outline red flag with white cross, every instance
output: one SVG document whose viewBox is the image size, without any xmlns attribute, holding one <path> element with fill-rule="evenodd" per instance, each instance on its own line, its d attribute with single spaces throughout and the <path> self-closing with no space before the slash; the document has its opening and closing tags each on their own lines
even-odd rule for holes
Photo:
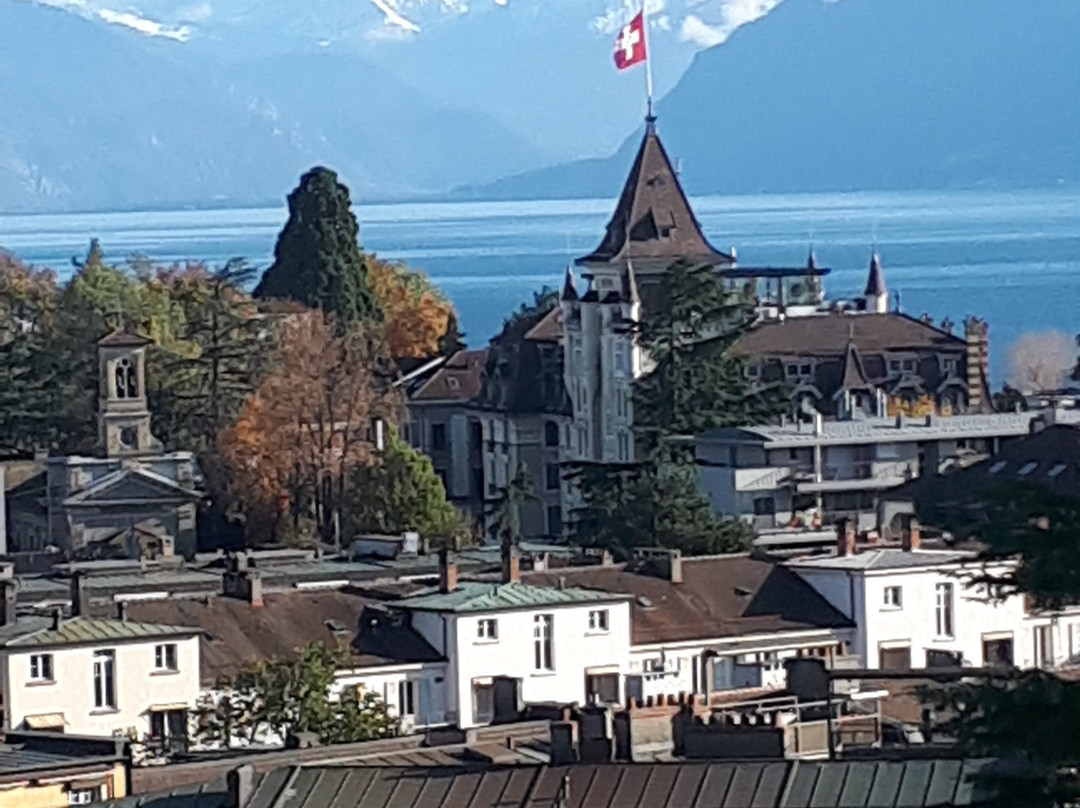
<svg viewBox="0 0 1080 808">
<path fill-rule="evenodd" d="M 637 14 L 630 22 L 621 28 L 615 42 L 614 59 L 616 67 L 620 70 L 629 68 L 647 59 L 647 50 L 644 26 L 644 11 Z"/>
</svg>

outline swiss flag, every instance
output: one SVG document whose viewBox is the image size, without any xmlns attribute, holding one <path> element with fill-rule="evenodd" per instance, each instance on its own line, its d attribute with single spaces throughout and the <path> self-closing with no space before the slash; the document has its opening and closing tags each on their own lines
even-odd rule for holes
<svg viewBox="0 0 1080 808">
<path fill-rule="evenodd" d="M 639 12 L 629 23 L 621 28 L 615 42 L 614 59 L 616 67 L 620 70 L 626 69 L 646 60 L 647 56 L 645 37 L 643 12 Z"/>
</svg>

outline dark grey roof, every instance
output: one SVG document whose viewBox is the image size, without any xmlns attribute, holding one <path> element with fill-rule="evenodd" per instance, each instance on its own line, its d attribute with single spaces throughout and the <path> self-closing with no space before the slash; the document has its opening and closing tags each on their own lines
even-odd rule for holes
<svg viewBox="0 0 1080 808">
<path fill-rule="evenodd" d="M 884 277 L 879 256 L 874 252 L 870 265 L 867 283 L 864 293 L 867 296 L 875 295 L 873 296 L 883 295 L 887 293 Z"/>
<path fill-rule="evenodd" d="M 659 261 L 665 265 L 683 259 L 716 264 L 732 264 L 734 258 L 717 250 L 707 241 L 694 215 L 676 174 L 656 132 L 654 122 L 650 120 L 626 182 L 600 245 L 590 254 L 577 259 L 578 264 L 622 263 L 628 260 L 654 262 Z"/>
<path fill-rule="evenodd" d="M 841 808 L 920 808 L 924 806 L 970 806 L 984 801 L 984 795 L 970 779 L 987 765 L 987 761 L 923 760 L 915 761 L 661 763 L 548 766 L 401 768 L 334 766 L 274 770 L 260 779 L 246 808 L 330 808 L 580 808 Z M 219 802 L 202 801 L 208 790 L 158 797 L 143 797 L 112 804 L 161 808 L 224 808 L 224 792 L 219 793 Z"/>
</svg>

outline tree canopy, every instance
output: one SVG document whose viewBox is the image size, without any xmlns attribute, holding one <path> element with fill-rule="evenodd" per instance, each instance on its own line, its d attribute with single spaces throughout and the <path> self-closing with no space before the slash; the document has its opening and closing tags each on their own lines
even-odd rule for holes
<svg viewBox="0 0 1080 808">
<path fill-rule="evenodd" d="M 346 503 L 343 508 L 348 535 L 359 533 L 376 533 L 398 535 L 407 531 L 414 531 L 439 543 L 459 544 L 470 537 L 471 529 L 466 519 L 447 499 L 445 488 L 428 457 L 407 444 L 395 431 L 391 430 L 384 450 L 373 463 L 357 465 L 351 472 Z"/>
<path fill-rule="evenodd" d="M 315 167 L 302 176 L 298 186 L 288 197 L 289 218 L 276 243 L 273 262 L 256 288 L 256 297 L 291 299 L 334 316 L 341 326 L 348 327 L 362 320 L 379 319 L 380 313 L 377 301 L 369 285 L 369 267 L 358 241 L 358 224 L 352 211 L 349 190 L 329 168 Z"/>
</svg>

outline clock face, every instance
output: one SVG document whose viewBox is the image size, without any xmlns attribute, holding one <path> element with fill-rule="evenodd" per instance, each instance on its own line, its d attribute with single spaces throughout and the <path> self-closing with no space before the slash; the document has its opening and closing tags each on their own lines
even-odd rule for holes
<svg viewBox="0 0 1080 808">
<path fill-rule="evenodd" d="M 119 435 L 120 443 L 126 448 L 137 448 L 138 436 L 138 431 L 136 427 L 131 426 L 121 428 Z"/>
</svg>

